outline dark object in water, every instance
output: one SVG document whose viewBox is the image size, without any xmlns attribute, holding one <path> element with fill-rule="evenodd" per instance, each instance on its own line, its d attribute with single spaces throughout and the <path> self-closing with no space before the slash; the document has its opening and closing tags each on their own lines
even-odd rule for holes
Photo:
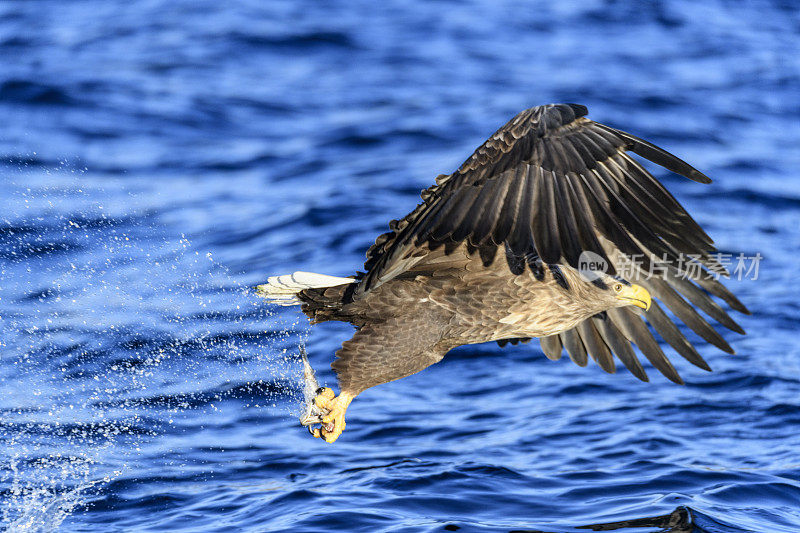
<svg viewBox="0 0 800 533">
<path fill-rule="evenodd" d="M 653 528 L 646 533 L 732 533 L 741 532 L 742 530 L 719 522 L 689 507 L 681 506 L 669 514 L 650 517 L 646 517 L 599 524 L 577 526 L 571 529 L 578 530 L 603 531 L 617 531 L 634 529 L 639 533 L 645 533 L 644 528 Z M 535 530 L 513 530 L 509 533 L 556 533 L 552 531 Z M 461 528 L 455 524 L 450 524 L 444 528 L 455 532 Z"/>
</svg>

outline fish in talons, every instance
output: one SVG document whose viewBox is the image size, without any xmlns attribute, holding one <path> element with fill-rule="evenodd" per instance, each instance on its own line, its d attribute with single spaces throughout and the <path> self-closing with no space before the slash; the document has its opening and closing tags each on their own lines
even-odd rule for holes
<svg viewBox="0 0 800 533">
<path fill-rule="evenodd" d="M 322 423 L 324 416 L 328 414 L 328 410 L 319 407 L 313 399 L 324 390 L 319 384 L 316 378 L 315 373 L 308 360 L 305 347 L 302 343 L 299 347 L 299 352 L 303 366 L 303 396 L 304 406 L 302 414 L 299 418 L 301 425 L 308 428 L 309 432 L 313 435 L 320 430 L 314 426 Z"/>
</svg>

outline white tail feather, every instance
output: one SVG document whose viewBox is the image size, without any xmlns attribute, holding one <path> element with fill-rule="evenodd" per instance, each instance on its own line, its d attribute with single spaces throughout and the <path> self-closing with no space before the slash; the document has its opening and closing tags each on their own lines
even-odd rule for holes
<svg viewBox="0 0 800 533">
<path fill-rule="evenodd" d="M 275 304 L 285 306 L 296 305 L 301 303 L 296 294 L 305 289 L 332 287 L 357 282 L 352 278 L 337 277 L 322 274 L 298 271 L 292 274 L 269 277 L 267 283 L 256 287 L 257 294 Z"/>
</svg>

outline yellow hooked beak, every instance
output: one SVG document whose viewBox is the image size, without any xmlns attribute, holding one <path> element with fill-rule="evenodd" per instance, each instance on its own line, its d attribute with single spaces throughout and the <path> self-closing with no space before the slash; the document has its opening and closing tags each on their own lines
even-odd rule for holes
<svg viewBox="0 0 800 533">
<path fill-rule="evenodd" d="M 651 304 L 651 297 L 648 291 L 642 287 L 634 284 L 629 286 L 621 284 L 614 285 L 617 299 L 623 301 L 625 305 L 634 305 L 648 311 Z"/>
</svg>

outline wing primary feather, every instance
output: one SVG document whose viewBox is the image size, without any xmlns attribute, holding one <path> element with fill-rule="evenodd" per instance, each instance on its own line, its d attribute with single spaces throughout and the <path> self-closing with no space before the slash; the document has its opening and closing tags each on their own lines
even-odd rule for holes
<svg viewBox="0 0 800 533">
<path fill-rule="evenodd" d="M 597 172 L 608 180 L 614 180 L 620 186 L 620 195 L 628 206 L 651 228 L 661 236 L 668 235 L 670 240 L 664 240 L 664 244 L 676 257 L 680 252 L 689 253 L 702 253 L 710 247 L 693 236 L 693 230 L 677 219 L 664 208 L 645 190 L 638 186 L 638 181 L 632 176 L 615 161 L 612 159 L 607 162 L 598 163 Z"/>
<path fill-rule="evenodd" d="M 711 249 L 708 253 L 701 254 L 698 260 L 704 266 L 709 270 L 716 273 L 721 276 L 726 276 L 726 277 L 730 275 L 729 271 L 722 265 L 714 254 L 710 253 L 716 250 Z"/>
<path fill-rule="evenodd" d="M 698 285 L 712 294 L 720 298 L 728 304 L 733 309 L 747 315 L 751 315 L 751 313 L 747 307 L 720 282 L 709 275 L 708 277 L 702 276 L 695 280 Z"/>
<path fill-rule="evenodd" d="M 588 362 L 588 352 L 589 348 L 582 338 L 580 327 L 576 327 L 560 335 L 568 335 L 571 331 L 576 337 L 577 341 L 572 341 L 572 345 L 576 348 L 575 351 L 569 350 L 567 351 L 572 361 L 577 365 L 581 367 L 587 366 Z M 578 347 L 578 342 L 580 343 L 580 347 Z"/>
<path fill-rule="evenodd" d="M 562 344 L 558 335 L 551 335 L 551 336 L 540 337 L 540 343 L 543 351 L 547 358 L 553 360 L 557 360 L 561 358 L 562 352 Z"/>
<path fill-rule="evenodd" d="M 571 360 L 580 366 L 586 366 L 587 362 L 588 362 L 586 349 L 578 333 L 574 328 L 563 332 L 559 334 L 563 345 L 567 352 Z"/>
<path fill-rule="evenodd" d="M 588 353 L 603 370 L 609 373 L 613 373 L 616 371 L 611 352 L 596 330 L 590 318 L 580 323 L 576 328 L 579 333 Z"/>
<path fill-rule="evenodd" d="M 580 139 L 588 144 L 596 144 L 603 145 L 603 149 L 608 151 L 608 156 L 597 160 L 608 164 L 613 164 L 623 170 L 630 179 L 643 191 L 647 191 L 647 196 L 653 200 L 654 205 L 661 206 L 664 211 L 662 214 L 666 220 L 680 220 L 685 218 L 687 223 L 691 224 L 695 232 L 710 246 L 713 242 L 670 193 L 665 187 L 623 150 L 625 144 L 622 140 L 608 132 L 599 129 L 597 123 L 592 123 L 592 127 L 583 130 L 584 136 Z M 619 160 L 625 163 L 624 168 Z"/>
<path fill-rule="evenodd" d="M 662 254 L 667 254 L 671 257 L 674 254 L 656 234 L 635 214 L 614 189 L 611 183 L 602 177 L 596 168 L 591 171 L 591 172 L 604 189 L 608 197 L 611 201 L 611 211 L 620 218 L 622 224 L 630 235 L 634 237 L 652 251 Z"/>
<path fill-rule="evenodd" d="M 658 370 L 671 381 L 678 384 L 684 383 L 661 349 L 642 319 L 637 316 L 627 308 L 616 308 L 609 311 L 609 315 L 625 336 L 633 342 L 651 363 Z"/>
<path fill-rule="evenodd" d="M 646 313 L 647 318 L 659 335 L 685 359 L 694 365 L 706 371 L 711 371 L 710 366 L 706 362 L 670 319 L 656 301 L 652 301 L 650 309 Z"/>
<path fill-rule="evenodd" d="M 704 312 L 727 328 L 739 334 L 745 334 L 745 331 L 715 302 L 704 292 L 687 279 L 681 278 L 677 274 L 673 273 L 667 281 L 673 287 L 692 304 Z"/>
<path fill-rule="evenodd" d="M 595 123 L 591 123 L 581 131 L 580 139 L 576 138 L 575 141 L 580 143 L 584 146 L 592 153 L 595 162 L 602 162 L 607 160 L 617 154 L 624 146 L 624 142 L 620 139 L 603 132 L 596 131 Z"/>
<path fill-rule="evenodd" d="M 625 152 L 621 152 L 609 160 L 634 179 L 634 182 L 648 192 L 649 196 L 655 200 L 667 210 L 667 204 L 673 204 L 665 218 L 686 227 L 684 231 L 688 233 L 687 237 L 696 242 L 696 247 L 703 251 L 713 247 L 713 240 L 669 192 L 669 191 L 638 163 Z M 625 163 L 624 168 L 620 161 Z"/>
<path fill-rule="evenodd" d="M 641 248 L 620 225 L 614 216 L 607 211 L 607 202 L 605 194 L 596 182 L 592 174 L 581 175 L 582 182 L 586 185 L 584 189 L 585 195 L 599 232 L 613 243 L 625 254 L 629 256 L 641 256 L 641 268 L 649 270 L 650 262 L 648 257 Z"/>
<path fill-rule="evenodd" d="M 582 132 L 564 136 L 565 143 L 571 149 L 576 165 L 569 170 L 574 171 L 584 171 L 595 166 L 597 162 L 606 159 L 608 156 L 600 150 L 598 150 L 598 158 L 594 155 L 588 145 L 582 141 Z"/>
<path fill-rule="evenodd" d="M 619 151 L 607 161 L 613 163 L 633 179 L 634 183 L 657 205 L 664 211 L 664 216 L 679 219 L 684 219 L 691 224 L 694 230 L 701 234 L 704 240 L 712 241 L 702 228 L 681 205 L 674 196 L 637 161 L 624 151 Z"/>
<path fill-rule="evenodd" d="M 616 205 L 621 207 L 622 221 L 630 233 L 657 255 L 664 255 L 674 262 L 680 254 L 672 245 L 661 238 L 656 232 L 663 228 L 663 222 L 656 216 L 637 198 L 630 193 L 624 181 L 615 177 L 613 172 L 609 172 L 608 168 L 601 163 L 597 168 L 592 171 L 597 179 L 606 187 L 610 197 L 616 201 Z M 619 188 L 618 192 L 607 186 L 611 183 L 616 183 Z"/>
<path fill-rule="evenodd" d="M 601 128 L 614 134 L 622 138 L 625 142 L 627 148 L 637 154 L 675 173 L 697 182 L 702 183 L 711 183 L 711 179 L 674 155 L 650 143 L 623 131 L 617 130 L 599 123 L 595 123 Z"/>
<path fill-rule="evenodd" d="M 592 123 L 593 128 L 588 128 L 586 131 L 587 135 L 594 135 L 594 138 L 601 138 L 608 144 L 615 146 L 613 157 L 619 157 L 624 159 L 634 166 L 642 169 L 642 177 L 645 178 L 642 183 L 648 187 L 655 196 L 656 193 L 670 202 L 676 212 L 685 212 L 680 204 L 666 188 L 648 172 L 637 163 L 624 151 L 620 149 L 625 147 L 625 141 L 615 134 L 613 129 L 606 127 L 599 123 Z"/>
<path fill-rule="evenodd" d="M 591 319 L 601 337 L 605 343 L 631 373 L 641 381 L 648 382 L 649 379 L 644 369 L 636 356 L 634 351 L 630 343 L 619 330 L 614 323 L 612 319 L 600 320 Z"/>
<path fill-rule="evenodd" d="M 700 316 L 691 305 L 686 302 L 681 296 L 676 293 L 674 289 L 661 279 L 653 277 L 645 280 L 638 281 L 655 296 L 663 301 L 671 311 L 693 331 L 705 340 L 722 350 L 730 354 L 735 354 L 734 350 L 730 346 L 711 325 Z"/>
</svg>

